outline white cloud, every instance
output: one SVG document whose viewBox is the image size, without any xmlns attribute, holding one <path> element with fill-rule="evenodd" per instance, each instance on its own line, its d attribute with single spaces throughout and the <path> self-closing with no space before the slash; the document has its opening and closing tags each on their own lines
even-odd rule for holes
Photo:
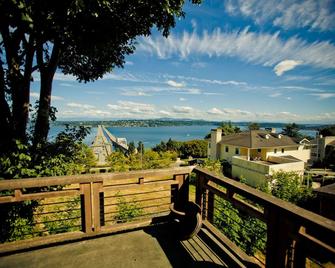
<svg viewBox="0 0 335 268">
<path fill-rule="evenodd" d="M 222 115 L 225 113 L 223 111 L 217 108 L 214 107 L 206 112 L 209 114 L 214 115 Z"/>
<path fill-rule="evenodd" d="M 108 111 L 97 109 L 88 109 L 84 110 L 79 110 L 81 111 L 75 110 L 63 110 L 58 113 L 57 116 L 61 118 L 81 118 L 85 117 L 92 118 L 111 117 L 112 115 L 112 113 Z"/>
<path fill-rule="evenodd" d="M 60 83 L 59 85 L 63 87 L 75 87 L 75 85 L 70 83 Z"/>
<path fill-rule="evenodd" d="M 185 87 L 185 84 L 181 82 L 181 83 L 171 80 L 169 80 L 165 83 L 172 87 L 181 88 L 181 87 Z"/>
<path fill-rule="evenodd" d="M 35 98 L 39 98 L 40 94 L 36 92 L 30 92 L 30 97 Z"/>
<path fill-rule="evenodd" d="M 194 62 L 196 63 L 192 63 L 191 66 L 193 68 L 204 68 L 208 65 L 204 62 Z"/>
<path fill-rule="evenodd" d="M 194 108 L 187 106 L 174 106 L 172 110 L 174 113 L 181 114 L 189 114 L 193 112 L 194 112 Z"/>
<path fill-rule="evenodd" d="M 102 95 L 106 93 L 103 91 L 99 91 L 93 90 L 95 91 L 85 91 L 85 93 L 93 95 Z"/>
<path fill-rule="evenodd" d="M 281 96 L 282 94 L 278 92 L 274 92 L 274 93 L 269 95 L 269 97 L 275 98 Z"/>
<path fill-rule="evenodd" d="M 310 95 L 318 97 L 318 99 L 322 100 L 330 98 L 334 98 L 335 97 L 335 93 L 310 93 L 312 94 L 308 94 Z"/>
<path fill-rule="evenodd" d="M 52 95 L 51 98 L 51 100 L 59 100 L 57 101 L 61 100 L 64 100 L 64 98 L 60 96 L 58 96 Z"/>
<path fill-rule="evenodd" d="M 157 56 L 163 59 L 169 58 L 176 55 L 183 59 L 185 59 L 191 55 L 206 55 L 210 57 L 236 57 L 245 61 L 266 66 L 273 66 L 279 62 L 289 59 L 296 61 L 301 61 L 306 65 L 310 65 L 323 68 L 335 68 L 335 45 L 328 41 L 316 41 L 312 43 L 308 43 L 299 38 L 294 36 L 285 40 L 281 38 L 278 32 L 272 34 L 266 33 L 258 33 L 249 31 L 249 27 L 239 31 L 223 32 L 219 29 L 214 30 L 212 33 L 204 32 L 200 35 L 195 32 L 189 33 L 185 31 L 179 35 L 171 34 L 167 39 L 161 36 L 140 38 L 137 50 L 146 53 Z"/>
<path fill-rule="evenodd" d="M 327 0 L 304 0 L 302 1 L 290 0 L 225 0 L 225 9 L 228 14 L 237 16 L 241 15 L 253 19 L 256 24 L 263 24 L 268 22 L 276 26 L 286 29 L 290 29 L 305 28 L 313 30 L 322 31 L 333 30 L 335 26 L 335 17 L 334 10 L 331 6 L 334 2 Z"/>
<path fill-rule="evenodd" d="M 129 65 L 130 66 L 134 65 L 134 62 L 130 61 L 126 61 L 125 64 L 125 65 Z"/>
<path fill-rule="evenodd" d="M 36 99 L 38 99 L 40 96 L 41 95 L 37 92 L 30 92 L 30 97 Z M 60 96 L 58 96 L 52 95 L 51 98 L 52 101 L 57 101 L 64 100 L 64 98 Z"/>
<path fill-rule="evenodd" d="M 277 76 L 281 76 L 283 73 L 293 69 L 297 66 L 302 64 L 302 61 L 289 60 L 285 60 L 280 62 L 279 62 L 273 69 Z"/>
<path fill-rule="evenodd" d="M 153 115 L 155 111 L 155 106 L 151 104 L 141 103 L 129 101 L 117 101 L 117 104 L 108 104 L 107 106 L 111 109 L 121 114 L 125 112 L 125 113 L 130 114 L 151 114 Z"/>
<path fill-rule="evenodd" d="M 128 96 L 132 96 L 136 97 L 137 95 L 137 97 L 144 96 L 152 96 L 148 93 L 143 91 L 139 91 L 135 90 L 130 91 L 126 90 L 128 91 L 123 91 L 122 90 L 121 95 Z"/>
<path fill-rule="evenodd" d="M 179 101 L 186 101 L 186 99 L 181 97 L 180 99 L 179 97 Z"/>
<path fill-rule="evenodd" d="M 68 107 L 77 108 L 85 109 L 89 109 L 96 108 L 93 105 L 85 104 L 78 103 L 72 102 L 68 103 L 67 104 Z"/>
<path fill-rule="evenodd" d="M 170 78 L 174 78 L 191 81 L 196 82 L 209 84 L 222 85 L 227 86 L 225 85 L 242 86 L 246 86 L 247 84 L 247 83 L 242 81 L 226 80 L 206 79 L 195 77 L 177 75 L 173 75 L 165 74 L 164 77 Z"/>
</svg>

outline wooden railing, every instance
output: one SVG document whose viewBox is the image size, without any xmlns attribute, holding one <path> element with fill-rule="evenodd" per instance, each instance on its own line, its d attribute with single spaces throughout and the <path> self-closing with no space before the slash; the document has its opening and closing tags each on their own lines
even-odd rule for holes
<svg viewBox="0 0 335 268">
<path fill-rule="evenodd" d="M 27 201 L 35 203 L 29 207 L 32 214 L 29 220 L 23 227 L 30 231 L 25 233 L 18 229 L 14 231 L 22 237 L 14 237 L 20 241 L 2 243 L 0 247 L 0 254 L 50 244 L 73 240 L 135 228 L 143 227 L 159 221 L 163 221 L 170 212 L 169 207 L 172 202 L 184 202 L 188 196 L 188 176 L 194 167 L 178 167 L 174 168 L 155 170 L 146 170 L 116 173 L 90 174 L 67 176 L 5 180 L 0 181 L 0 212 L 5 213 L 13 210 L 17 206 Z M 15 225 L 11 227 L 20 228 L 23 224 Z M 9 219 L 14 223 L 16 218 Z"/>
<path fill-rule="evenodd" d="M 188 185 L 189 175 L 192 171 L 196 173 L 196 202 L 201 206 L 204 226 L 203 233 L 207 232 L 210 237 L 226 246 L 224 250 L 220 245 L 225 258 L 232 260 L 232 267 L 255 267 L 265 265 L 269 267 L 304 267 L 312 261 L 322 264 L 334 265 L 335 261 L 335 222 L 259 191 L 246 185 L 199 168 L 189 167 L 167 169 L 95 174 L 42 178 L 6 180 L 0 181 L 0 202 L 1 218 L 5 212 L 2 207 L 10 208 L 13 206 L 33 201 L 30 233 L 22 234 L 22 240 L 0 244 L 0 255 L 25 249 L 101 235 L 142 227 L 165 221 L 170 212 L 169 207 L 172 202 L 181 204 L 188 199 Z M 231 237 L 229 232 L 234 232 L 234 228 L 224 227 L 219 219 L 227 216 L 219 210 L 228 204 L 237 210 L 241 216 L 255 219 L 261 223 L 260 229 L 264 228 L 264 239 L 265 247 L 258 250 L 254 256 L 246 253 Z M 245 231 L 248 226 L 242 226 L 241 230 Z M 252 244 L 257 241 L 247 241 Z"/>
<path fill-rule="evenodd" d="M 319 266 L 334 267 L 335 261 L 335 222 L 282 200 L 231 179 L 220 176 L 200 168 L 195 168 L 194 171 L 197 175 L 196 186 L 196 202 L 202 209 L 204 224 L 214 236 L 232 250 L 231 255 L 226 254 L 241 264 L 247 267 L 260 266 L 266 265 L 266 267 L 304 267 L 313 262 L 313 264 L 317 263 Z M 248 255 L 238 247 L 228 238 L 233 229 L 226 226 L 220 226 L 219 218 L 230 216 L 216 210 L 220 203 L 227 202 L 240 212 L 241 217 L 250 217 L 256 219 L 265 226 L 264 231 L 265 248 L 258 251 L 258 261 L 253 257 Z M 218 232 L 218 229 L 224 229 L 226 233 Z M 264 260 L 259 256 L 263 254 Z M 253 244 L 257 241 L 249 241 Z"/>
</svg>

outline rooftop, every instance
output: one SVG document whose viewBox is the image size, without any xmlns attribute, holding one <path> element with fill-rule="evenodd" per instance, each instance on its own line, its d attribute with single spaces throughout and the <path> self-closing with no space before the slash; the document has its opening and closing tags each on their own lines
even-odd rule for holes
<svg viewBox="0 0 335 268">
<path fill-rule="evenodd" d="M 295 140 L 295 139 L 285 135 L 274 133 L 264 130 L 252 130 L 250 131 L 242 132 L 225 136 L 222 136 L 220 143 L 230 145 L 251 148 L 275 147 L 280 147 L 295 146 L 299 145 L 299 142 Z"/>
</svg>

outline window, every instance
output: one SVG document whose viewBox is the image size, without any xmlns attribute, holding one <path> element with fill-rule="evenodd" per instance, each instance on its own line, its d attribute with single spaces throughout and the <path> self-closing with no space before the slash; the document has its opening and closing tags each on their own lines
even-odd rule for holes
<svg viewBox="0 0 335 268">
<path fill-rule="evenodd" d="M 274 149 L 274 153 L 276 154 L 277 153 L 277 149 Z"/>
<path fill-rule="evenodd" d="M 282 153 L 285 153 L 283 152 L 285 151 L 283 147 L 281 150 Z"/>
<path fill-rule="evenodd" d="M 261 149 L 256 150 L 260 153 L 261 151 Z"/>
<path fill-rule="evenodd" d="M 239 155 L 239 148 L 235 148 L 235 154 L 238 155 Z"/>
<path fill-rule="evenodd" d="M 227 152 L 229 152 L 229 147 L 227 145 L 225 148 L 225 152 L 229 153 Z"/>
<path fill-rule="evenodd" d="M 211 147 L 211 143 L 209 141 L 208 146 L 209 150 Z"/>
</svg>

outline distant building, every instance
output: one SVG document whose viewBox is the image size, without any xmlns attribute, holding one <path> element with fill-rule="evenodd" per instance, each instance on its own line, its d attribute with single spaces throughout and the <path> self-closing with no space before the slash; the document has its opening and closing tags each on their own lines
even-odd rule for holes
<svg viewBox="0 0 335 268">
<path fill-rule="evenodd" d="M 332 184 L 328 185 L 327 185 L 314 190 L 314 193 L 316 193 L 318 202 L 319 202 L 319 214 L 320 214 L 333 220 L 335 220 L 335 208 L 334 210 L 335 204 L 335 183 Z"/>
<path fill-rule="evenodd" d="M 316 145 L 312 150 L 312 154 L 311 154 L 313 162 L 314 161 L 323 161 L 327 155 L 328 154 L 332 151 L 335 150 L 335 136 L 328 136 L 324 137 L 321 135 L 317 135 L 315 140 L 314 141 Z"/>
<path fill-rule="evenodd" d="M 209 157 L 214 160 L 224 160 L 232 165 L 232 177 L 242 177 L 246 178 L 248 184 L 255 186 L 259 185 L 264 182 L 265 178 L 274 172 L 280 170 L 297 172 L 303 176 L 305 164 L 311 161 L 311 152 L 313 145 L 309 140 L 305 139 L 298 140 L 284 135 L 275 133 L 275 129 L 267 130 L 254 130 L 223 136 L 221 129 L 213 129 L 211 132 L 211 138 L 209 143 L 208 152 Z"/>
</svg>

